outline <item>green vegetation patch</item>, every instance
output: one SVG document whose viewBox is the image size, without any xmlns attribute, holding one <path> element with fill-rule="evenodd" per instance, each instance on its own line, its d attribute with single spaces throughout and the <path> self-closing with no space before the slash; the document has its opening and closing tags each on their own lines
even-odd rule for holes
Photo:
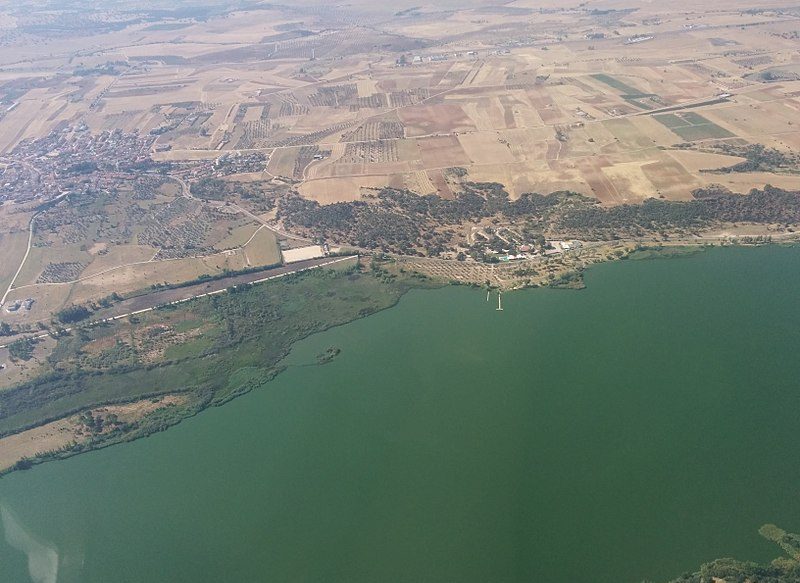
<svg viewBox="0 0 800 583">
<path fill-rule="evenodd" d="M 317 355 L 317 364 L 326 364 L 332 361 L 335 357 L 339 355 L 341 351 L 341 349 L 337 347 L 330 347 L 323 352 Z"/>
<path fill-rule="evenodd" d="M 532 242 L 544 232 L 557 232 L 566 237 L 587 240 L 607 240 L 646 233 L 705 227 L 719 223 L 796 224 L 800 222 L 800 192 L 783 190 L 769 186 L 742 196 L 718 188 L 695 190 L 696 201 L 675 201 L 649 199 L 640 204 L 625 204 L 605 208 L 595 199 L 571 192 L 558 192 L 547 195 L 524 194 L 512 202 L 501 185 L 492 183 L 467 183 L 454 200 L 443 199 L 435 195 L 421 196 L 408 192 L 385 188 L 369 200 L 324 205 L 295 196 L 288 197 L 279 205 L 279 216 L 290 226 L 327 239 L 353 242 L 365 248 L 409 254 L 437 255 L 443 250 L 452 250 L 452 231 L 466 222 L 495 217 L 525 225 L 526 238 Z M 479 260 L 487 261 L 477 241 L 470 249 L 470 255 Z M 497 242 L 500 249 L 509 243 L 498 240 L 480 243 L 484 248 Z"/>
<path fill-rule="evenodd" d="M 710 121 L 695 112 L 685 112 L 676 115 L 692 125 L 698 125 L 711 123 Z"/>
<path fill-rule="evenodd" d="M 706 172 L 723 174 L 728 173 L 767 172 L 795 174 L 800 173 L 800 156 L 792 152 L 778 150 L 774 148 L 769 148 L 761 144 L 749 144 L 742 146 L 726 143 L 713 145 L 713 149 L 727 155 L 742 157 L 746 160 L 730 166 L 714 169 L 705 169 L 701 172 Z"/>
<path fill-rule="evenodd" d="M 186 23 L 174 22 L 176 23 L 165 22 L 151 25 L 142 30 L 151 31 L 171 31 L 178 30 L 192 26 L 192 23 Z"/>
<path fill-rule="evenodd" d="M 734 134 L 723 128 L 713 123 L 696 125 L 678 128 L 671 130 L 683 139 L 687 141 L 694 141 L 706 139 L 718 139 L 734 137 Z"/>
<path fill-rule="evenodd" d="M 181 360 L 213 348 L 215 339 L 214 341 L 213 335 L 209 333 L 185 342 L 169 346 L 165 351 L 165 357 L 169 360 Z"/>
<path fill-rule="evenodd" d="M 34 357 L 33 356 L 34 348 L 38 341 L 31 339 L 21 339 L 11 343 L 8 347 L 9 356 L 13 360 L 18 360 L 27 361 Z"/>
<path fill-rule="evenodd" d="M 766 524 L 759 529 L 759 533 L 765 538 L 777 544 L 791 557 L 796 561 L 800 561 L 800 536 L 787 532 L 773 524 Z"/>
<path fill-rule="evenodd" d="M 630 104 L 641 109 L 648 110 L 654 108 L 650 105 L 641 101 L 640 101 L 638 97 L 633 97 L 624 95 L 621 97 Z"/>
<path fill-rule="evenodd" d="M 629 97 L 634 98 L 641 98 L 649 95 L 627 84 L 612 76 L 602 73 L 592 74 L 591 77 L 619 91 Z"/>
<path fill-rule="evenodd" d="M 590 75 L 591 77 L 621 92 L 620 97 L 630 104 L 641 109 L 650 110 L 653 106 L 641 100 L 649 100 L 660 104 L 664 103 L 658 95 L 651 93 L 645 93 L 625 83 L 614 77 L 603 73 Z"/>
<path fill-rule="evenodd" d="M 657 121 L 658 121 L 670 129 L 681 127 L 684 127 L 688 124 L 682 119 L 674 114 L 663 114 L 654 116 Z"/>
<path fill-rule="evenodd" d="M 788 533 L 774 525 L 769 524 L 761 527 L 758 533 L 779 545 L 789 555 L 777 558 L 767 565 L 740 561 L 731 558 L 719 559 L 703 565 L 696 573 L 686 573 L 670 583 L 704 583 L 720 580 L 731 582 L 794 583 L 800 581 L 800 535 Z"/>
<path fill-rule="evenodd" d="M 702 252 L 703 248 L 696 245 L 671 245 L 669 246 L 658 245 L 654 246 L 639 246 L 633 252 L 628 255 L 628 259 L 633 260 L 643 260 L 680 257 L 694 255 Z"/>
<path fill-rule="evenodd" d="M 377 266 L 363 272 L 353 266 L 344 269 L 314 270 L 258 285 L 236 288 L 225 294 L 203 298 L 138 316 L 135 320 L 82 329 L 60 339 L 50 359 L 53 372 L 0 393 L 0 435 L 5 435 L 99 405 L 130 401 L 168 393 L 183 393 L 189 397 L 187 410 L 194 411 L 211 404 L 218 404 L 261 385 L 275 376 L 281 361 L 295 342 L 312 334 L 391 307 L 410 287 L 424 285 L 418 278 L 396 276 Z"/>
<path fill-rule="evenodd" d="M 654 118 L 683 139 L 687 141 L 693 141 L 705 139 L 718 138 L 716 139 L 735 137 L 732 133 L 698 114 L 694 112 L 684 112 L 682 113 L 655 115 Z"/>
</svg>

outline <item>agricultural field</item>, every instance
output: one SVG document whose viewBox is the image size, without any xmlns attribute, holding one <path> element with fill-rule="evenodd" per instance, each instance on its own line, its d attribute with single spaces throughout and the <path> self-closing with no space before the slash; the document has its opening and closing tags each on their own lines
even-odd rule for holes
<svg viewBox="0 0 800 583">
<path fill-rule="evenodd" d="M 137 180 L 125 189 L 106 194 L 94 193 L 70 197 L 35 217 L 30 250 L 7 298 L 8 304 L 33 298 L 33 305 L 12 313 L 5 311 L 3 320 L 12 325 L 28 325 L 48 319 L 50 315 L 67 305 L 96 301 L 112 293 L 130 294 L 157 284 L 174 284 L 208 275 L 278 264 L 281 260 L 277 236 L 248 215 L 234 212 L 221 206 L 176 194 L 175 185 L 169 181 Z M 6 256 L 0 276 L 7 287 L 25 255 L 29 232 L 25 229 L 0 234 Z"/>
<path fill-rule="evenodd" d="M 0 288 L 7 289 L 25 255 L 29 222 L 34 213 L 32 246 L 6 300 L 36 299 L 29 309 L 0 315 L 15 324 L 39 322 L 66 306 L 185 280 L 281 262 L 280 248 L 308 244 L 284 230 L 279 217 L 280 201 L 293 194 L 322 205 L 371 200 L 386 187 L 455 200 L 473 183 L 500 183 L 513 201 L 529 193 L 575 192 L 609 206 L 655 199 L 690 201 L 693 191 L 718 184 L 741 194 L 768 184 L 790 189 L 798 186 L 798 175 L 761 168 L 721 175 L 710 171 L 742 160 L 717 147 L 759 145 L 791 154 L 799 149 L 800 82 L 796 32 L 800 11 L 783 1 L 762 10 L 740 1 L 710 12 L 689 3 L 622 6 L 610 1 L 566 8 L 558 2 L 442 2 L 421 6 L 403 1 L 390 6 L 360 1 L 335 7 L 304 0 L 289 7 L 270 4 L 219 5 L 202 13 L 167 5 L 135 10 L 120 1 L 108 12 L 71 13 L 55 35 L 41 33 L 55 22 L 51 14 L 18 6 L 1 9 L 0 106 Z"/>
<path fill-rule="evenodd" d="M 683 113 L 658 115 L 654 118 L 667 127 L 684 140 L 688 142 L 715 138 L 717 139 L 734 137 L 732 133 L 698 114 L 694 112 L 687 112 Z"/>
<path fill-rule="evenodd" d="M 756 382 L 730 387 L 711 356 L 755 347 L 768 356 L 784 345 L 781 326 L 769 326 L 762 344 L 720 327 L 713 345 L 680 329 L 680 348 L 700 365 L 673 378 L 644 366 L 639 376 L 656 375 L 652 400 L 625 397 L 637 368 L 589 372 L 590 379 L 563 377 L 570 361 L 617 366 L 615 341 L 637 339 L 648 309 L 660 343 L 663 319 L 673 315 L 662 285 L 611 288 L 621 307 L 642 306 L 627 321 L 612 304 L 592 302 L 592 290 L 573 299 L 535 292 L 546 305 L 522 328 L 513 311 L 528 305 L 505 293 L 530 287 L 581 289 L 585 271 L 600 263 L 683 255 L 718 246 L 796 245 L 800 238 L 800 10 L 797 0 L 707 2 L 620 0 L 265 1 L 261 0 L 16 0 L 0 6 L 0 475 L 150 435 L 263 386 L 285 370 L 288 384 L 253 395 L 247 418 L 215 416 L 227 443 L 208 432 L 184 442 L 199 480 L 190 479 L 189 492 L 208 477 L 211 525 L 231 563 L 227 579 L 344 580 L 374 555 L 380 559 L 360 580 L 394 580 L 381 574 L 408 566 L 407 508 L 442 507 L 446 519 L 425 530 L 427 549 L 468 552 L 438 563 L 431 580 L 625 580 L 593 572 L 571 552 L 587 508 L 630 520 L 612 504 L 630 501 L 645 509 L 653 488 L 631 497 L 641 475 L 663 485 L 662 450 L 704 469 L 711 480 L 684 479 L 691 504 L 685 512 L 670 498 L 663 523 L 642 517 L 691 563 L 728 551 L 726 537 L 715 537 L 732 512 L 698 513 L 698 486 L 712 504 L 727 502 L 714 478 L 732 483 L 721 444 L 743 453 L 776 417 L 769 409 L 703 416 L 726 395 L 767 395 Z M 90 553 L 119 532 L 145 544 L 131 559 L 156 579 L 144 556 L 164 565 L 162 580 L 202 580 L 213 576 L 192 554 L 201 546 L 174 527 L 203 520 L 174 478 L 182 448 L 160 450 L 158 438 L 139 457 L 166 477 L 122 463 L 129 475 L 145 476 L 135 493 L 169 519 L 166 546 L 144 535 L 158 520 L 127 520 L 119 505 L 70 504 L 74 491 L 118 492 L 106 485 L 126 472 L 63 471 L 10 476 L 0 506 L 0 580 L 23 581 L 26 567 L 32 581 L 135 579 L 123 553 Z M 294 347 L 304 339 L 393 307 L 409 290 L 466 285 L 423 301 L 437 316 L 452 291 L 479 327 L 422 343 L 441 354 L 413 371 L 423 392 L 359 390 L 376 379 L 351 365 L 378 357 L 419 364 L 398 338 L 418 331 L 417 319 L 371 318 L 360 327 L 384 343 L 365 353 L 350 327 Z M 800 538 L 768 524 L 760 533 L 789 553 L 766 567 L 724 559 L 673 582 L 800 580 Z M 472 503 L 495 494 L 520 498 L 524 518 L 539 511 L 516 495 L 531 489 L 539 500 L 578 485 L 588 475 L 588 488 L 564 514 L 497 522 L 498 513 Z M 704 429 L 723 417 L 735 428 L 699 448 L 673 447 L 646 415 L 675 403 L 663 427 L 683 431 L 688 401 Z M 625 418 L 605 396 L 616 391 L 646 414 L 640 432 L 656 449 L 619 448 Z M 480 343 L 514 364 L 535 355 L 554 370 L 535 366 L 518 394 L 497 373 L 507 367 Z M 313 531 L 324 509 L 337 508 L 355 545 L 330 547 L 331 537 Z M 446 378 L 475 364 L 476 384 L 451 392 L 466 413 L 445 405 L 455 422 L 426 408 L 449 399 Z M 738 524 L 766 511 L 770 521 L 786 484 L 767 481 Z M 566 463 L 548 484 L 517 470 L 527 458 Z M 217 459 L 254 477 L 234 498 L 219 484 L 237 478 L 204 462 Z M 402 464 L 421 459 L 422 494 L 444 484 L 443 497 L 418 496 Z M 593 433 L 608 437 L 609 463 L 585 456 L 582 446 Z M 779 404 L 797 399 L 767 364 L 762 377 Z M 625 561 L 651 561 L 635 523 Z M 741 248 L 739 255 L 759 284 L 773 269 Z M 566 554 L 564 561 L 530 546 L 540 529 Z M 594 402 L 609 401 L 611 408 L 585 407 L 548 380 L 551 376 Z M 220 497 L 229 498 L 245 529 L 218 519 Z M 594 485 L 624 471 L 602 508 Z M 282 531 L 326 550 L 316 563 Z M 624 528 L 595 529 L 610 549 L 626 536 Z M 511 473 L 491 475 L 461 453 L 484 455 L 487 469 L 509 467 Z M 600 342 L 582 337 L 586 317 L 597 317 Z M 445 457 L 444 474 L 431 474 L 430 446 Z M 674 369 L 661 346 L 632 342 Z M 316 477 L 345 476 L 341 497 Z M 555 403 L 566 424 L 548 426 L 547 403 Z M 52 497 L 21 487 L 27 479 L 52 486 Z M 687 270 L 691 285 L 709 274 L 708 262 Z M 267 570 L 237 559 L 266 553 Z M 726 496 L 736 512 L 748 484 Z M 379 421 L 385 408 L 409 433 Z M 564 457 L 546 442 L 577 443 Z M 291 570 L 272 542 L 285 540 Z M 378 477 L 374 485 L 360 480 L 359 467 Z M 308 509 L 309 521 L 292 510 L 294 501 Z M 456 490 L 441 478 L 456 469 Z M 477 548 L 496 561 L 472 561 Z M 353 517 L 372 523 L 374 538 Z M 319 443 L 322 463 L 309 456 Z M 773 451 L 780 472 L 786 458 Z M 233 530 L 249 536 L 238 545 Z"/>
</svg>

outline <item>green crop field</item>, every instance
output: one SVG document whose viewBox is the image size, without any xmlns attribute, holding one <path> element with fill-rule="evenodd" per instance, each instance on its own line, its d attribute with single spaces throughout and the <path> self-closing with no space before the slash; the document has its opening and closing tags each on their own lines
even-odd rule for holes
<svg viewBox="0 0 800 583">
<path fill-rule="evenodd" d="M 685 121 L 674 114 L 664 114 L 655 116 L 655 119 L 670 129 L 681 127 L 685 127 L 687 124 Z"/>
<path fill-rule="evenodd" d="M 727 138 L 734 137 L 734 134 L 696 113 L 692 112 L 657 115 L 653 117 L 680 137 L 687 141 L 692 141 L 715 138 Z"/>
<path fill-rule="evenodd" d="M 645 93 L 636 88 L 629 85 L 612 76 L 602 73 L 590 75 L 591 77 L 621 92 L 620 97 L 628 103 L 641 109 L 650 110 L 653 106 L 642 101 L 643 99 L 654 98 L 658 98 L 657 94 Z"/>
<path fill-rule="evenodd" d="M 626 97 L 633 98 L 640 98 L 649 95 L 625 83 L 614 77 L 603 73 L 590 75 L 591 77 L 623 93 Z"/>
<path fill-rule="evenodd" d="M 652 109 L 653 107 L 646 103 L 641 102 L 639 96 L 635 96 L 623 95 L 623 99 L 630 104 L 641 109 L 648 110 Z"/>
</svg>

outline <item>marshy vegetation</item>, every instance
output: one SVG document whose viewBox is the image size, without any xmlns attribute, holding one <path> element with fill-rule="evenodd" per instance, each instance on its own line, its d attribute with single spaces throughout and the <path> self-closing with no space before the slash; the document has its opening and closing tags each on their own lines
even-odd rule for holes
<svg viewBox="0 0 800 583">
<path fill-rule="evenodd" d="M 93 447 L 159 431 L 209 406 L 221 404 L 269 381 L 281 370 L 280 362 L 296 341 L 333 326 L 342 324 L 392 306 L 409 288 L 425 285 L 424 280 L 408 275 L 388 277 L 380 270 L 355 267 L 309 271 L 264 284 L 234 288 L 230 293 L 197 299 L 178 306 L 169 306 L 133 319 L 84 328 L 61 336 L 48 359 L 52 371 L 0 393 L 0 436 L 4 436 L 104 404 L 129 402 L 169 393 L 185 396 L 180 406 L 148 413 L 144 418 L 117 431 L 97 435 Z M 16 350 L 22 358 L 33 348 L 23 341 Z M 326 363 L 339 353 L 334 347 L 323 355 Z M 58 455 L 70 455 L 73 451 L 63 451 Z"/>
</svg>

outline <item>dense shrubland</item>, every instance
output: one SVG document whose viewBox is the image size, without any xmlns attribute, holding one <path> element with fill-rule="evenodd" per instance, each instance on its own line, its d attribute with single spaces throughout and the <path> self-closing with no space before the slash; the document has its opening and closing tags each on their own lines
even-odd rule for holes
<svg viewBox="0 0 800 583">
<path fill-rule="evenodd" d="M 289 228 L 301 229 L 315 236 L 386 252 L 435 256 L 453 249 L 456 243 L 454 229 L 465 223 L 491 219 L 525 225 L 539 231 L 590 240 L 606 240 L 649 233 L 703 228 L 719 223 L 794 224 L 800 222 L 800 193 L 767 186 L 760 190 L 754 189 L 747 195 L 738 195 L 718 186 L 696 190 L 692 201 L 671 201 L 650 198 L 642 203 L 603 207 L 594 199 L 570 192 L 558 192 L 547 195 L 525 194 L 513 202 L 501 185 L 492 183 L 468 183 L 455 199 L 444 199 L 435 195 L 420 196 L 409 191 L 386 188 L 363 200 L 324 205 L 289 194 L 279 204 L 279 216 Z"/>
</svg>

